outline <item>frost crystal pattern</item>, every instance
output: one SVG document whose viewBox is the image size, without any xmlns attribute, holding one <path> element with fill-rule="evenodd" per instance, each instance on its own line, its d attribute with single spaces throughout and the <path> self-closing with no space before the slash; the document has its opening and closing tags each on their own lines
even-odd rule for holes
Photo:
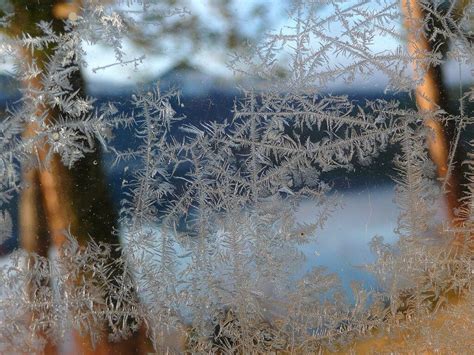
<svg viewBox="0 0 474 355">
<path fill-rule="evenodd" d="M 1 59 L 15 62 L 14 76 L 21 86 L 21 99 L 9 102 L 0 119 L 0 244 L 13 236 L 14 223 L 12 203 L 32 189 L 27 174 L 38 174 L 43 189 L 54 188 L 54 179 L 88 161 L 98 165 L 92 156 L 98 151 L 107 152 L 114 169 L 124 169 L 119 227 L 109 227 L 116 242 L 104 242 L 100 236 L 67 228 L 75 223 L 64 207 L 68 227 L 53 229 L 62 219 L 53 213 L 55 193 L 46 194 L 42 203 L 54 251 L 49 254 L 16 249 L 0 270 L 0 353 L 42 351 L 50 344 L 59 344 L 76 332 L 89 340 L 92 346 L 131 339 L 141 332 L 154 352 L 223 353 L 312 353 L 329 350 L 375 351 L 377 338 L 384 352 L 423 351 L 464 352 L 473 347 L 473 305 L 474 161 L 471 112 L 474 93 L 463 80 L 458 83 L 456 105 L 447 105 L 433 81 L 445 66 L 473 69 L 472 3 L 468 1 L 326 1 L 296 0 L 289 3 L 284 27 L 269 31 L 229 57 L 229 66 L 241 82 L 230 119 L 198 122 L 178 113 L 185 103 L 178 90 L 164 90 L 160 85 L 135 91 L 128 103 L 98 102 L 80 88 L 80 71 L 88 66 L 86 44 L 101 44 L 111 50 L 109 64 L 91 69 L 100 72 L 116 66 L 137 65 L 148 59 L 128 55 L 125 42 L 138 34 L 167 38 L 171 30 L 194 23 L 184 1 L 102 3 L 88 0 L 63 21 L 39 21 L 32 30 L 18 29 L 18 0 L 1 10 L 0 28 L 11 35 L 0 44 Z M 339 202 L 327 174 L 343 174 L 369 166 L 381 154 L 390 155 L 399 213 L 395 243 L 386 243 L 382 236 L 375 236 L 369 245 L 377 261 L 364 267 L 377 277 L 379 288 L 368 290 L 354 282 L 351 295 L 346 294 L 337 276 L 318 266 L 295 278 L 304 262 L 303 246 L 316 239 Z M 376 83 L 383 83 L 386 97 L 358 101 L 332 88 L 334 84 L 359 88 Z M 316 207 L 311 223 L 301 222 L 297 213 L 308 200 Z M 125 131 L 134 143 L 131 149 L 116 144 L 113 134 Z M 59 204 L 70 193 L 57 187 Z M 396 46 L 376 44 L 383 38 L 390 38 Z M 444 222 L 439 200 L 449 216 Z M 444 130 L 446 140 L 444 149 L 439 140 Z"/>
</svg>

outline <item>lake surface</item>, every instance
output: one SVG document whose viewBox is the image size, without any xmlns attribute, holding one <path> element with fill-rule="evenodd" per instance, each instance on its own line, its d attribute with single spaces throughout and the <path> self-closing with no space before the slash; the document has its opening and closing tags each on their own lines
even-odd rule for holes
<svg viewBox="0 0 474 355">
<path fill-rule="evenodd" d="M 293 276 L 296 281 L 315 267 L 324 267 L 331 273 L 337 274 L 348 299 L 352 300 L 351 282 L 355 281 L 360 283 L 366 290 L 378 288 L 376 280 L 363 266 L 375 261 L 375 256 L 370 252 L 369 243 L 374 236 L 383 236 L 385 241 L 391 243 L 396 241 L 395 229 L 399 211 L 397 206 L 394 202 L 394 185 L 390 184 L 375 185 L 338 192 L 338 207 L 330 216 L 323 227 L 310 237 L 312 241 L 298 247 L 306 258 L 301 268 Z M 313 224 L 318 214 L 318 208 L 313 201 L 303 201 L 296 213 L 297 222 Z M 184 270 L 190 259 L 188 257 L 178 259 L 177 270 Z M 157 239 L 161 237 L 159 227 L 148 226 Z M 175 242 L 174 247 L 177 254 L 182 255 L 188 254 Z M 156 257 L 156 261 L 158 264 L 160 259 Z M 125 240 L 121 241 L 126 244 Z"/>
<path fill-rule="evenodd" d="M 350 285 L 352 281 L 359 281 L 367 290 L 377 286 L 375 278 L 360 266 L 375 261 L 375 256 L 370 252 L 369 243 L 374 236 L 383 236 L 386 242 L 395 242 L 396 238 L 394 231 L 399 211 L 397 206 L 394 202 L 394 185 L 387 184 L 380 186 L 372 186 L 341 192 L 340 208 L 334 211 L 317 237 L 315 242 L 305 245 L 302 249 L 307 259 L 300 275 L 316 266 L 323 266 L 340 277 L 344 290 L 350 295 Z M 301 222 L 309 222 L 316 211 L 315 207 L 310 201 L 302 204 L 298 217 Z"/>
</svg>

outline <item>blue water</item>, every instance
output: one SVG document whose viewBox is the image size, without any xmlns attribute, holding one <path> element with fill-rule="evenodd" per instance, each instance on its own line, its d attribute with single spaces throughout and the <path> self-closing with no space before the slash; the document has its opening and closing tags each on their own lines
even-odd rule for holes
<svg viewBox="0 0 474 355">
<path fill-rule="evenodd" d="M 386 242 L 395 242 L 394 230 L 396 226 L 399 211 L 394 201 L 394 185 L 386 184 L 338 192 L 338 206 L 328 219 L 323 228 L 310 237 L 312 241 L 299 247 L 305 258 L 302 268 L 293 276 L 296 281 L 316 267 L 325 267 L 329 273 L 334 273 L 339 277 L 343 291 L 349 302 L 354 301 L 352 293 L 351 283 L 355 281 L 362 285 L 365 290 L 378 289 L 376 279 L 362 266 L 375 261 L 375 256 L 370 252 L 369 243 L 374 236 L 383 236 Z M 301 204 L 296 214 L 298 222 L 314 223 L 318 215 L 318 208 L 314 202 L 306 201 Z M 183 270 L 189 261 L 188 257 L 178 259 L 177 270 Z M 176 242 L 174 247 L 178 255 L 187 254 Z M 160 236 L 159 228 L 150 226 L 158 239 Z"/>
<path fill-rule="evenodd" d="M 316 266 L 323 266 L 330 272 L 335 273 L 339 276 L 344 291 L 351 299 L 351 282 L 356 281 L 362 284 L 365 289 L 373 289 L 378 287 L 376 279 L 361 266 L 375 261 L 375 257 L 371 252 L 368 244 L 375 235 L 383 236 L 386 242 L 395 242 L 394 230 L 396 226 L 399 210 L 393 201 L 394 195 L 394 185 L 383 185 L 381 186 L 373 186 L 345 192 L 340 197 L 341 205 L 326 222 L 324 227 L 316 236 L 316 241 L 305 245 L 301 248 L 306 258 L 306 261 L 300 275 L 302 275 Z M 302 204 L 298 217 L 301 222 L 310 222 L 311 218 L 317 211 L 315 207 L 310 201 Z"/>
</svg>

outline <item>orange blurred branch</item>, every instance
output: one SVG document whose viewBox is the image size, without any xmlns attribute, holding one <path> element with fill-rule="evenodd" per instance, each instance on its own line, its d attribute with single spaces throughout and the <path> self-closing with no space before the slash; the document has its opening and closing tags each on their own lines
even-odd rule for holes
<svg viewBox="0 0 474 355">
<path fill-rule="evenodd" d="M 408 51 L 413 60 L 414 80 L 421 82 L 415 89 L 415 96 L 418 109 L 426 115 L 424 123 L 433 132 L 428 138 L 428 147 L 431 157 L 437 168 L 437 174 L 447 188 L 445 195 L 448 219 L 453 224 L 457 223 L 456 211 L 460 206 L 460 198 L 462 197 L 461 178 L 458 171 L 449 168 L 450 139 L 454 136 L 453 127 L 448 125 L 444 126 L 440 118 L 435 116 L 435 112 L 444 106 L 442 95 L 444 89 L 439 70 L 432 65 L 427 64 L 427 55 L 433 51 L 432 45 L 423 31 L 424 12 L 418 0 L 402 0 L 402 8 L 404 15 L 404 22 L 408 36 Z"/>
</svg>

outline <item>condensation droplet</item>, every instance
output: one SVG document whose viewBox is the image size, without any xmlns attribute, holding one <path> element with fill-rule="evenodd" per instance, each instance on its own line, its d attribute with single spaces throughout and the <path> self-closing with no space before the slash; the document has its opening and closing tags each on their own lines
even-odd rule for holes
<svg viewBox="0 0 474 355">
<path fill-rule="evenodd" d="M 77 21 L 78 17 L 76 13 L 77 12 L 70 12 L 68 16 L 68 18 L 69 20 L 74 22 Z"/>
</svg>

